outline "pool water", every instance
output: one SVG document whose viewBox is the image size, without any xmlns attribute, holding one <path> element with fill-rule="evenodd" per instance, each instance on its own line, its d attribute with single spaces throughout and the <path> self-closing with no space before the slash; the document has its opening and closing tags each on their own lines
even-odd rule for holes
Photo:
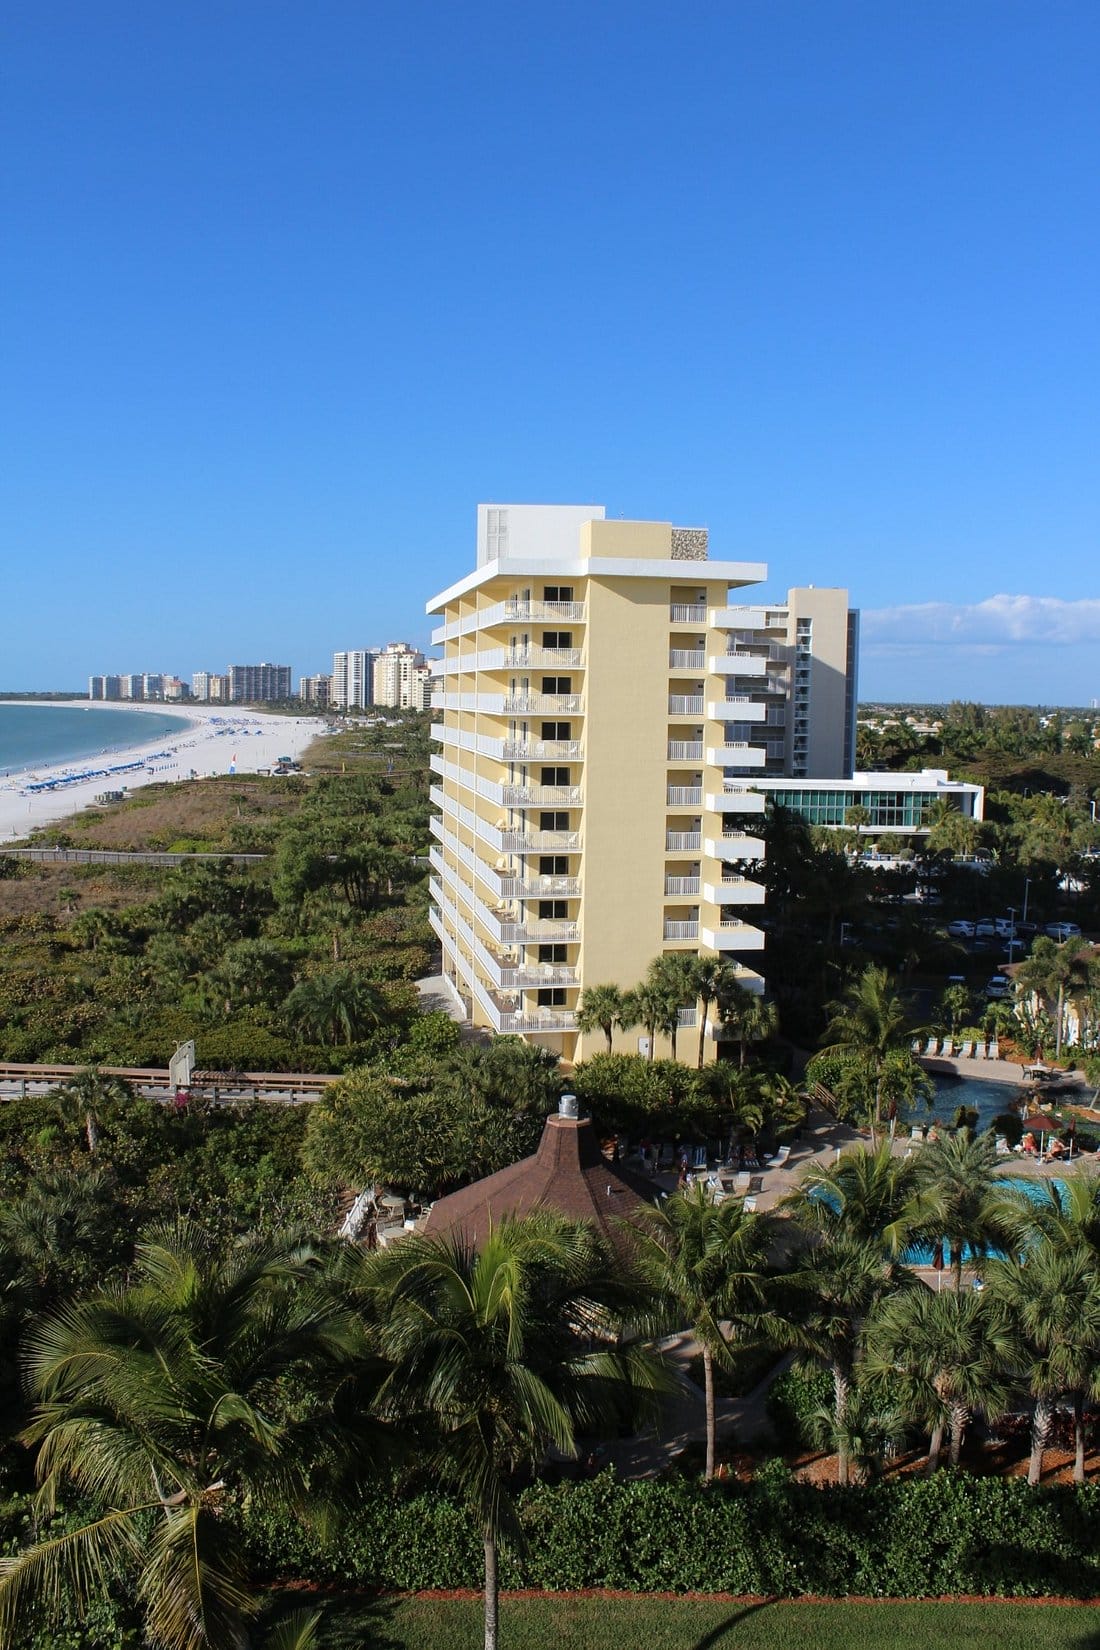
<svg viewBox="0 0 1100 1650">
<path fill-rule="evenodd" d="M 1024 1085 L 970 1077 L 937 1079 L 935 1099 L 930 1113 L 919 1102 L 909 1110 L 909 1121 L 920 1122 L 926 1117 L 951 1124 L 959 1107 L 963 1105 L 978 1112 L 978 1132 L 984 1131 L 993 1117 L 1010 1110 L 1020 1097 Z"/>
<path fill-rule="evenodd" d="M 1005 1176 L 999 1180 L 1004 1188 L 1021 1192 L 1032 1202 L 1038 1204 L 1046 1202 L 1048 1186 L 1054 1185 L 1061 1196 L 1065 1190 L 1065 1183 L 1059 1179 L 1049 1180 L 1032 1177 Z M 910 1245 L 903 1253 L 900 1259 L 907 1265 L 928 1267 L 933 1265 L 937 1246 L 929 1241 Z M 967 1244 L 963 1251 L 963 1264 L 980 1261 L 983 1257 L 975 1255 Z M 942 1259 L 945 1270 L 950 1264 L 950 1253 L 949 1246 L 945 1241 L 942 1245 Z M 1004 1259 L 1004 1253 L 998 1249 L 990 1249 L 989 1258 Z"/>
</svg>

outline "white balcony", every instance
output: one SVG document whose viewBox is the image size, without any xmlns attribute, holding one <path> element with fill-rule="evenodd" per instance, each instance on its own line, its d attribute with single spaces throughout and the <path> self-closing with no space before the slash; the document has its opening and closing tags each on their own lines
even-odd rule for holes
<svg viewBox="0 0 1100 1650">
<path fill-rule="evenodd" d="M 581 649 L 534 646 L 505 650 L 502 655 L 503 669 L 524 669 L 536 666 L 542 668 L 580 668 L 582 661 Z"/>
<path fill-rule="evenodd" d="M 548 876 L 506 877 L 500 879 L 500 890 L 503 898 L 540 898 L 559 897 L 572 898 L 579 897 L 581 889 L 580 879 L 574 876 Z"/>
<path fill-rule="evenodd" d="M 547 694 L 539 692 L 526 691 L 503 695 L 501 703 L 504 714 L 560 713 L 575 714 L 582 712 L 582 697 L 578 694 Z"/>
<path fill-rule="evenodd" d="M 672 649 L 669 655 L 669 669 L 673 671 L 686 670 L 701 674 L 706 668 L 706 655 L 704 650 L 700 649 L 685 650 L 679 649 Z"/>
<path fill-rule="evenodd" d="M 669 741 L 667 749 L 667 758 L 669 762 L 686 761 L 702 761 L 704 747 L 702 741 Z"/>
<path fill-rule="evenodd" d="M 732 652 L 723 655 L 711 656 L 708 662 L 708 668 L 711 673 L 717 675 L 748 677 L 763 677 L 768 673 L 769 661 L 762 656 L 743 653 Z"/>
<path fill-rule="evenodd" d="M 665 942 L 697 941 L 699 935 L 699 919 L 675 921 L 666 919 L 663 925 L 663 938 Z"/>
<path fill-rule="evenodd" d="M 504 739 L 502 755 L 504 760 L 581 760 L 582 748 L 578 741 L 564 740 Z"/>
<path fill-rule="evenodd" d="M 710 627 L 715 629 L 755 631 L 767 628 L 765 610 L 746 607 L 727 607 L 710 609 L 709 620 Z"/>
<path fill-rule="evenodd" d="M 553 805 L 565 807 L 576 807 L 581 805 L 582 793 L 578 787 L 566 787 L 535 785 L 506 784 L 495 788 L 502 793 L 502 800 L 505 805 L 523 807 L 534 805 Z"/>
<path fill-rule="evenodd" d="M 704 698 L 700 695 L 685 696 L 681 695 L 671 695 L 668 702 L 668 713 L 670 718 L 674 717 L 687 716 L 695 718 L 702 716 L 704 709 Z"/>
<path fill-rule="evenodd" d="M 719 813 L 731 813 L 761 815 L 765 813 L 767 805 L 766 797 L 760 792 L 746 786 L 740 786 L 732 782 L 727 782 L 720 791 L 707 794 L 705 805 L 708 811 Z"/>
<path fill-rule="evenodd" d="M 739 951 L 764 949 L 765 935 L 762 930 L 751 925 L 742 923 L 724 922 L 715 927 L 703 927 L 700 932 L 701 941 L 711 950 L 716 951 L 734 950 Z"/>
<path fill-rule="evenodd" d="M 702 804 L 702 791 L 701 786 L 669 786 L 666 792 L 666 807 L 698 806 Z"/>
<path fill-rule="evenodd" d="M 439 808 L 443 809 L 445 805 L 445 795 L 442 787 L 434 785 L 429 787 L 429 798 L 432 803 Z"/>
<path fill-rule="evenodd" d="M 768 706 L 747 696 L 727 696 L 725 699 L 707 704 L 707 715 L 709 719 L 724 723 L 749 723 L 764 722 L 768 716 Z"/>
<path fill-rule="evenodd" d="M 742 905 L 763 906 L 766 902 L 766 889 L 762 884 L 743 877 L 724 877 L 703 884 L 702 897 L 709 904 L 716 907 L 727 905 Z"/>
<path fill-rule="evenodd" d="M 501 604 L 505 618 L 510 621 L 526 622 L 533 620 L 566 620 L 583 622 L 587 616 L 584 602 L 566 601 L 539 601 L 508 600 Z"/>
<path fill-rule="evenodd" d="M 702 879 L 698 876 L 665 876 L 664 883 L 664 893 L 666 898 L 699 897 Z"/>
<path fill-rule="evenodd" d="M 706 840 L 705 852 L 708 857 L 724 862 L 753 861 L 763 861 L 766 856 L 766 848 L 764 842 L 757 838 L 737 833 L 724 833 L 714 838 Z"/>
<path fill-rule="evenodd" d="M 678 831 L 666 831 L 666 852 L 699 852 L 701 844 L 701 833 L 697 831 L 688 832 Z"/>
<path fill-rule="evenodd" d="M 562 1009 L 550 1008 L 536 1009 L 525 1013 L 501 1014 L 498 1030 L 503 1034 L 537 1035 L 570 1032 L 576 1029 L 576 1013 Z"/>
<path fill-rule="evenodd" d="M 520 830 L 507 830 L 500 833 L 502 851 L 523 853 L 556 851 L 561 852 L 579 850 L 580 836 L 579 832 L 544 830 L 524 831 Z"/>
<path fill-rule="evenodd" d="M 754 769 L 763 768 L 766 762 L 764 746 L 741 742 L 725 744 L 708 749 L 706 762 L 715 767 L 733 767 Z"/>
<path fill-rule="evenodd" d="M 537 919 L 529 922 L 503 924 L 502 939 L 507 944 L 528 944 L 573 943 L 579 939 L 579 926 L 575 921 L 542 919 Z"/>
<path fill-rule="evenodd" d="M 697 603 L 684 604 L 680 603 L 670 603 L 670 623 L 690 623 L 705 626 L 707 622 L 707 609 L 705 604 Z"/>
</svg>

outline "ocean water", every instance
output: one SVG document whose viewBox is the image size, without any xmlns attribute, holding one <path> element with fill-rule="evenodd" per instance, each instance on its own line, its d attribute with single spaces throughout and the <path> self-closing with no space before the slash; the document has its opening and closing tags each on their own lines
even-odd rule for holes
<svg viewBox="0 0 1100 1650">
<path fill-rule="evenodd" d="M 118 710 L 76 705 L 20 705 L 0 703 L 0 777 L 35 770 L 49 765 L 76 763 L 97 755 L 181 734 L 190 724 L 185 716 L 157 711 Z"/>
</svg>

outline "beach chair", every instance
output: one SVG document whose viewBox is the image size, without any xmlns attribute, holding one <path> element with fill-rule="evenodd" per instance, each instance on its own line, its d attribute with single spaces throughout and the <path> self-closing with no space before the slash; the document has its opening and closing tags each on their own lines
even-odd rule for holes
<svg viewBox="0 0 1100 1650">
<path fill-rule="evenodd" d="M 939 1040 L 934 1037 L 930 1037 L 925 1051 L 927 1055 L 934 1056 L 938 1052 Z"/>
<path fill-rule="evenodd" d="M 999 1049 L 997 1040 L 994 1038 L 987 1045 L 985 1059 L 996 1060 L 999 1056 Z"/>
<path fill-rule="evenodd" d="M 707 1166 L 707 1149 L 705 1145 L 699 1145 L 693 1149 L 691 1168 L 696 1171 L 705 1170 Z"/>
<path fill-rule="evenodd" d="M 958 1052 L 958 1058 L 969 1058 L 973 1057 L 975 1045 L 973 1041 L 966 1041 L 961 1043 Z"/>
<path fill-rule="evenodd" d="M 736 1176 L 734 1182 L 734 1189 L 735 1193 L 748 1193 L 750 1186 L 750 1173 L 746 1170 L 742 1170 Z"/>
<path fill-rule="evenodd" d="M 944 1039 L 942 1047 L 940 1051 L 941 1055 L 945 1057 L 952 1057 L 954 1050 L 954 1043 L 953 1039 L 949 1037 Z"/>
<path fill-rule="evenodd" d="M 911 1051 L 913 1055 L 918 1056 L 924 1051 L 925 1043 L 925 1039 L 921 1037 L 917 1037 L 912 1040 Z"/>
<path fill-rule="evenodd" d="M 777 1167 L 781 1167 L 785 1165 L 791 1154 L 791 1148 L 789 1144 L 785 1144 L 780 1146 L 772 1161 L 772 1166 Z"/>
<path fill-rule="evenodd" d="M 757 1198 L 754 1196 L 749 1196 L 744 1199 L 743 1206 L 744 1211 L 748 1213 L 756 1212 L 757 1206 Z"/>
<path fill-rule="evenodd" d="M 995 1138 L 995 1152 L 998 1157 L 1006 1157 L 1012 1155 L 1012 1151 L 1007 1142 L 1007 1138 L 1003 1135 L 997 1135 Z"/>
<path fill-rule="evenodd" d="M 758 1194 L 763 1191 L 764 1181 L 763 1176 L 759 1175 L 750 1176 L 749 1188 L 748 1189 L 750 1194 Z"/>
</svg>

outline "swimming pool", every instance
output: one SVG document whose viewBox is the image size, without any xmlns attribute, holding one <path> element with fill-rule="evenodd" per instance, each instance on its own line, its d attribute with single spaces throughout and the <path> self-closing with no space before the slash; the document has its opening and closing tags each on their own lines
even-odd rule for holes
<svg viewBox="0 0 1100 1650">
<path fill-rule="evenodd" d="M 1022 1192 L 1033 1203 L 1039 1204 L 1045 1201 L 1048 1187 L 1053 1185 L 1061 1196 L 1065 1190 L 1065 1184 L 1063 1180 L 1020 1176 L 999 1177 L 999 1184 L 1006 1189 Z M 928 1267 L 933 1266 L 937 1249 L 941 1250 L 943 1264 L 945 1269 L 950 1265 L 949 1245 L 945 1241 L 940 1245 L 928 1241 L 909 1245 L 900 1257 L 906 1265 Z M 1003 1251 L 991 1248 L 988 1257 L 977 1255 L 966 1244 L 963 1251 L 963 1263 L 968 1264 L 987 1258 L 1004 1259 Z"/>
<path fill-rule="evenodd" d="M 972 1077 L 937 1077 L 935 1098 L 929 1114 L 919 1103 L 909 1112 L 910 1120 L 919 1122 L 929 1115 L 936 1120 L 952 1123 L 959 1106 L 965 1106 L 978 1112 L 978 1132 L 984 1131 L 994 1116 L 1009 1111 L 1021 1095 L 1024 1085 Z"/>
</svg>

